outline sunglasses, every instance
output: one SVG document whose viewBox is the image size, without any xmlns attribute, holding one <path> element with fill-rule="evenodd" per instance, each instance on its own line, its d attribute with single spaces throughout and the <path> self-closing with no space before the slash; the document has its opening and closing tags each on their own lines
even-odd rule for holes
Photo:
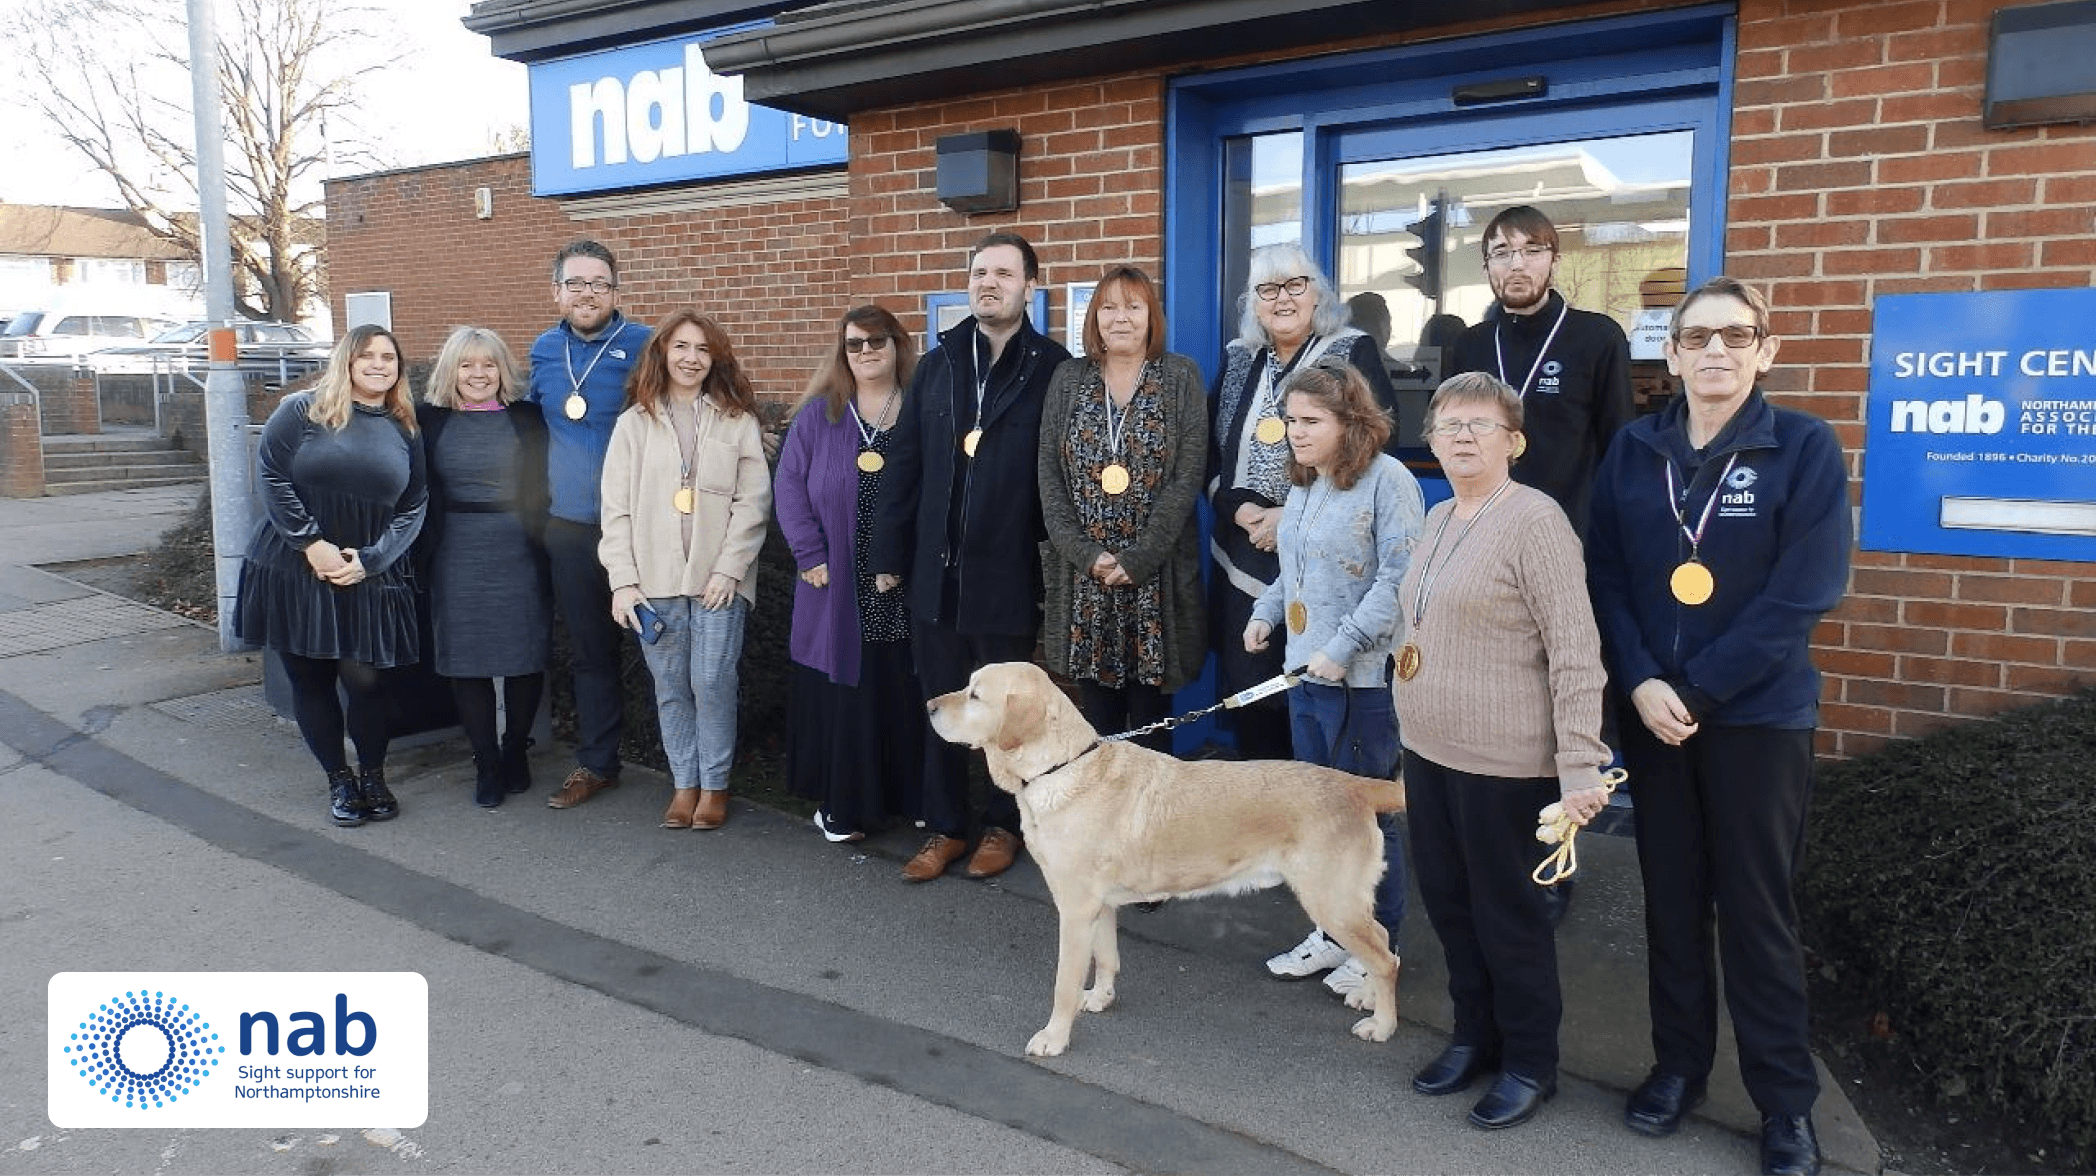
<svg viewBox="0 0 2096 1176">
<path fill-rule="evenodd" d="M 867 350 L 879 351 L 885 349 L 890 340 L 887 335 L 871 335 L 862 337 L 849 337 L 844 340 L 844 349 L 851 354 L 859 354 Z"/>
<path fill-rule="evenodd" d="M 1678 345 L 1687 350 L 1698 351 L 1705 349 L 1714 335 L 1720 339 L 1726 347 L 1734 349 L 1746 348 L 1755 344 L 1765 335 L 1759 326 L 1744 324 L 1732 324 L 1721 328 L 1699 327 L 1683 327 L 1675 330 L 1674 337 Z"/>
</svg>

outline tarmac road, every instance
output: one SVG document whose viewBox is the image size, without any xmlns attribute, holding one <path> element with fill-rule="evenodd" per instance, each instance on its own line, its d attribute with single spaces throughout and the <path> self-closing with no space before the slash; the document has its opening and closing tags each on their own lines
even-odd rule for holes
<svg viewBox="0 0 2096 1176">
<path fill-rule="evenodd" d="M 541 800 L 566 766 L 558 749 L 541 751 L 536 791 L 490 812 L 471 805 L 471 767 L 457 738 L 397 750 L 388 770 L 404 809 L 398 821 L 344 831 L 325 822 L 320 777 L 292 728 L 261 704 L 257 658 L 219 653 L 214 632 L 36 568 L 37 564 L 139 552 L 187 508 L 195 489 L 0 501 L 0 970 L 14 1015 L 0 1018 L 0 1172 L 779 1171 L 810 1172 L 1754 1172 L 1753 1118 L 1725 1054 L 1703 1114 L 1671 1140 L 1647 1141 L 1620 1126 L 1622 1095 L 1647 1065 L 1636 867 L 1623 838 L 1583 838 L 1584 885 L 1561 942 L 1568 1008 L 1562 1093 L 1530 1126 L 1486 1134 L 1463 1123 L 1470 1099 L 1417 1097 L 1407 1078 L 1446 1043 L 1447 1005 L 1431 930 L 1416 916 L 1407 928 L 1400 1032 L 1380 1046 L 1351 1037 L 1352 1015 L 1318 985 L 1272 982 L 1260 962 L 1306 929 L 1285 892 L 1183 903 L 1122 917 L 1124 969 L 1116 1008 L 1079 1019 L 1070 1054 L 1042 1063 L 1023 1058 L 1023 1043 L 1045 1021 L 1054 951 L 1053 911 L 1030 863 L 991 883 L 902 884 L 895 872 L 917 837 L 901 830 L 860 846 L 831 846 L 798 820 L 739 802 L 719 833 L 657 829 L 666 782 L 633 768 L 622 787 L 566 813 Z M 409 970 L 429 980 L 431 1114 L 416 1130 L 58 1130 L 45 1117 L 45 987 L 55 971 Z M 1877 1148 L 1836 1090 L 1817 1115 L 1832 1162 L 1874 1173 Z"/>
</svg>

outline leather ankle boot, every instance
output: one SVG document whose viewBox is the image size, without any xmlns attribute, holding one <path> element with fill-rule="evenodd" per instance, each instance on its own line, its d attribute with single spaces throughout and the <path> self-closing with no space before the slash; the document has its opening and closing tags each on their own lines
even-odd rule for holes
<svg viewBox="0 0 2096 1176">
<path fill-rule="evenodd" d="M 342 827 L 354 827 L 362 825 L 366 820 L 362 797 L 356 776 L 351 769 L 345 767 L 328 771 L 327 778 L 330 798 L 329 815 L 335 824 Z"/>
<path fill-rule="evenodd" d="M 476 774 L 474 794 L 474 802 L 478 807 L 491 808 L 501 806 L 506 796 L 501 770 L 500 756 L 475 754 L 474 761 Z"/>
<path fill-rule="evenodd" d="M 502 740 L 499 769 L 503 787 L 508 794 L 521 794 L 531 787 L 528 754 L 535 741 L 526 734 L 506 735 Z"/>
<path fill-rule="evenodd" d="M 364 814 L 370 821 L 386 821 L 398 815 L 399 804 L 385 782 L 383 765 L 360 768 L 357 781 L 364 803 Z"/>
</svg>

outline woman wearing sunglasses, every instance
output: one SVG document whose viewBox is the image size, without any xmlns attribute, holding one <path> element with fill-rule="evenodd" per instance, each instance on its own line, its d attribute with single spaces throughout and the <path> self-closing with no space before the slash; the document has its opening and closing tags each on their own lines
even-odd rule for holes
<svg viewBox="0 0 2096 1176">
<path fill-rule="evenodd" d="M 1637 840 L 1644 885 L 1655 1068 L 1629 1099 L 1624 1120 L 1631 1129 L 1654 1137 L 1670 1134 L 1702 1098 L 1717 1046 L 1717 971 L 1719 952 L 1744 1084 L 1762 1116 L 1762 1171 L 1816 1173 L 1821 1162 L 1810 1115 L 1818 1089 L 1809 1043 L 1804 965 L 1791 886 L 1802 857 L 1820 687 L 1809 649 L 1813 629 L 1844 593 L 1852 540 L 1843 447 L 1829 426 L 1809 414 L 1770 405 L 1758 384 L 1779 350 L 1763 295 L 1733 278 L 1719 277 L 1691 292 L 1676 308 L 1663 354 L 1683 389 L 1664 411 L 1628 426 L 1610 447 L 1597 482 L 1589 552 L 1593 596 L 1613 679 L 1641 721 L 1621 723 L 1624 759 L 1636 788 Z"/>
<path fill-rule="evenodd" d="M 841 317 L 832 346 L 796 409 L 780 456 L 774 491 L 778 520 L 798 568 L 789 650 L 794 665 L 787 744 L 787 784 L 793 792 L 818 803 L 814 824 L 832 842 L 856 842 L 887 819 L 916 811 L 922 764 L 922 695 L 914 673 L 907 611 L 900 593 L 875 593 L 868 555 L 873 508 L 883 479 L 891 437 L 916 360 L 913 344 L 895 315 L 878 305 L 864 305 Z"/>
</svg>

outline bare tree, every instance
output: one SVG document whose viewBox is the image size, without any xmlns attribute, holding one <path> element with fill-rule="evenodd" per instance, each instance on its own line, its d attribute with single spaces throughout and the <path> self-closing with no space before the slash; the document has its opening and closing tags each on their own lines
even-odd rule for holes
<svg viewBox="0 0 2096 1176">
<path fill-rule="evenodd" d="M 321 181 L 341 151 L 331 151 L 326 132 L 329 116 L 352 107 L 357 82 L 377 67 L 364 10 L 330 0 L 219 0 L 220 55 L 236 309 L 247 317 L 295 320 L 325 288 L 325 239 Z M 27 96 L 59 135 L 112 181 L 120 197 L 156 234 L 199 256 L 196 173 L 183 0 L 26 0 L 5 23 L 6 40 L 25 73 Z"/>
</svg>

